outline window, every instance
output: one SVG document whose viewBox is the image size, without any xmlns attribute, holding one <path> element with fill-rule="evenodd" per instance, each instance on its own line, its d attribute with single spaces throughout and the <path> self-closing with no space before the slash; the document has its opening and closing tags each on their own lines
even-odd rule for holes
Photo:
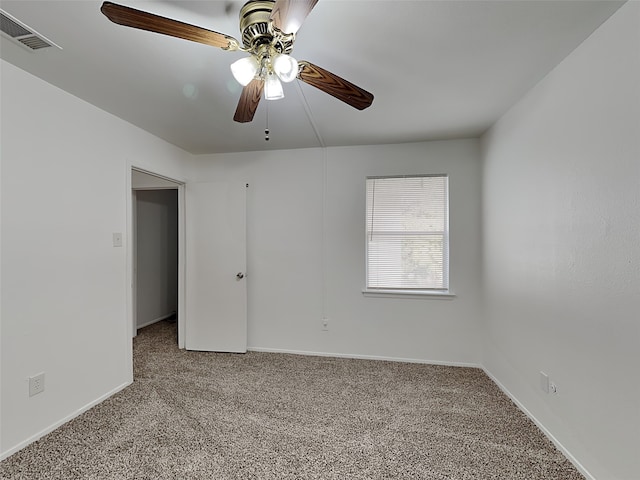
<svg viewBox="0 0 640 480">
<path fill-rule="evenodd" d="M 369 177 L 366 181 L 366 253 L 367 257 L 366 292 L 407 293 L 448 293 L 448 177 L 444 175 L 424 175 L 419 176 L 385 177 Z"/>
</svg>

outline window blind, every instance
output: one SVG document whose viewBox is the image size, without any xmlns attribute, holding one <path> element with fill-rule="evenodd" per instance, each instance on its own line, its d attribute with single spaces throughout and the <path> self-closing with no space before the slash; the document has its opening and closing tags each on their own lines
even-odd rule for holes
<svg viewBox="0 0 640 480">
<path fill-rule="evenodd" d="M 429 290 L 448 290 L 448 179 L 446 175 L 432 176 L 378 177 L 371 177 L 366 179 L 366 224 L 367 264 L 366 281 L 368 289 Z"/>
</svg>

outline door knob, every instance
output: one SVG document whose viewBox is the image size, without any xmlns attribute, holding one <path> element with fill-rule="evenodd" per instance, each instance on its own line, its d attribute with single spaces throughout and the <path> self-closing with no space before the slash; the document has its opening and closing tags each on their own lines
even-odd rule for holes
<svg viewBox="0 0 640 480">
<path fill-rule="evenodd" d="M 242 272 L 238 272 L 240 273 L 237 273 L 236 277 L 238 278 L 236 279 L 240 279 L 244 278 L 244 274 Z"/>
</svg>

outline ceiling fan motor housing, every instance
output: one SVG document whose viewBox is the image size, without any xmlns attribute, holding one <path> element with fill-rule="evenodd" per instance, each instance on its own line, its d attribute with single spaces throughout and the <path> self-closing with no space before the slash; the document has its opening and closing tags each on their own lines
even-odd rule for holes
<svg viewBox="0 0 640 480">
<path fill-rule="evenodd" d="M 266 44 L 271 44 L 279 53 L 290 54 L 293 48 L 294 34 L 287 35 L 281 32 L 274 32 L 270 27 L 270 16 L 276 0 L 250 0 L 240 9 L 240 30 L 242 34 L 242 41 L 245 48 L 254 53 L 258 53 L 259 47 Z"/>
</svg>

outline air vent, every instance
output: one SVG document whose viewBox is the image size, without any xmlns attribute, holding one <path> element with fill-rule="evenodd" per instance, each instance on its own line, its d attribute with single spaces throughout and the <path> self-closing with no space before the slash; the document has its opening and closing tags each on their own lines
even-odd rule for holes
<svg viewBox="0 0 640 480">
<path fill-rule="evenodd" d="M 53 47 L 62 48 L 38 33 L 6 12 L 0 9 L 0 30 L 3 35 L 22 46 L 27 48 L 32 51 L 36 51 L 44 48 Z"/>
</svg>

